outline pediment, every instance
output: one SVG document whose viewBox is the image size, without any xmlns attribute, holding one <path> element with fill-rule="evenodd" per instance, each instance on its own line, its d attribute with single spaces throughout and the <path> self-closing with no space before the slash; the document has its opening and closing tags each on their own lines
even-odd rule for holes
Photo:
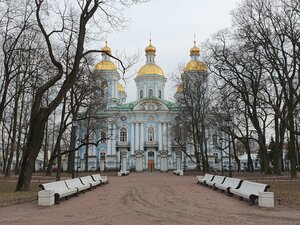
<svg viewBox="0 0 300 225">
<path fill-rule="evenodd" d="M 137 103 L 133 109 L 135 111 L 168 111 L 169 109 L 167 105 L 158 99 L 143 99 Z"/>
</svg>

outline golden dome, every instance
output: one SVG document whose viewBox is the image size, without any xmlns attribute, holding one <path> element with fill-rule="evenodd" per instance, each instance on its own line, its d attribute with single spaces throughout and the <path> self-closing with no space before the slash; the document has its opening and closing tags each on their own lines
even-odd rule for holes
<svg viewBox="0 0 300 225">
<path fill-rule="evenodd" d="M 155 54 L 156 50 L 156 48 L 151 44 L 151 40 L 150 38 L 150 43 L 149 44 L 145 49 L 146 54 L 153 53 L 151 54 Z"/>
<path fill-rule="evenodd" d="M 120 92 L 124 92 L 124 88 L 122 84 L 120 83 L 118 83 L 118 91 Z"/>
<path fill-rule="evenodd" d="M 117 70 L 117 68 L 114 63 L 108 60 L 103 60 L 105 61 L 100 61 L 100 62 L 96 64 L 95 69 L 96 70 Z"/>
<path fill-rule="evenodd" d="M 143 66 L 142 66 L 138 72 L 138 76 L 141 76 L 147 74 L 154 74 L 164 76 L 163 70 L 157 65 L 153 63 L 149 63 L 151 64 L 147 64 Z"/>
<path fill-rule="evenodd" d="M 100 50 L 106 53 L 111 55 L 112 52 L 110 48 L 108 47 L 107 42 L 106 40 L 106 44 L 105 47 L 104 47 Z"/>
<path fill-rule="evenodd" d="M 184 87 L 182 83 L 178 85 L 176 93 L 180 94 L 183 93 L 184 89 Z"/>
<path fill-rule="evenodd" d="M 200 53 L 200 49 L 197 47 L 196 46 L 196 41 L 194 41 L 194 48 L 193 46 L 190 50 L 190 54 L 191 56 L 194 55 L 198 55 L 199 57 Z"/>
<path fill-rule="evenodd" d="M 207 71 L 208 69 L 206 65 L 203 62 L 199 61 L 193 60 L 189 62 L 184 69 L 184 71 Z"/>
</svg>

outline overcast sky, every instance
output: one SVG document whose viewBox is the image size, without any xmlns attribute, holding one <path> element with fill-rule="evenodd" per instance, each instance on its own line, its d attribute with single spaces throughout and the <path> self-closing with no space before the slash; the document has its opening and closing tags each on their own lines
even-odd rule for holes
<svg viewBox="0 0 300 225">
<path fill-rule="evenodd" d="M 176 89 L 171 81 L 170 76 L 178 71 L 178 64 L 190 61 L 189 51 L 193 44 L 195 34 L 198 47 L 212 35 L 220 30 L 231 26 L 231 17 L 230 13 L 237 5 L 241 0 L 151 0 L 150 2 L 134 5 L 130 8 L 125 10 L 124 14 L 131 19 L 129 30 L 108 34 L 108 43 L 112 50 L 125 51 L 130 55 L 139 49 L 142 54 L 141 62 L 135 65 L 129 72 L 130 75 L 137 72 L 140 67 L 145 64 L 144 49 L 149 43 L 149 33 L 151 32 L 152 44 L 157 48 L 156 57 L 156 62 L 163 70 L 166 77 L 169 78 L 166 87 L 166 93 L 165 98 L 171 101 Z M 133 78 L 127 81 L 125 90 L 128 96 L 127 103 L 136 99 L 136 87 Z"/>
</svg>

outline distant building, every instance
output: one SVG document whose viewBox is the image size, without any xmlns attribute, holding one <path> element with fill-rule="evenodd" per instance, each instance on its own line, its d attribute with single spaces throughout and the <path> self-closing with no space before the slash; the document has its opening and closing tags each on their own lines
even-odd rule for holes
<svg viewBox="0 0 300 225">
<path fill-rule="evenodd" d="M 110 60 L 111 50 L 107 45 L 101 50 L 109 54 L 103 53 L 101 61 L 96 65 L 94 74 L 100 85 L 105 79 L 107 90 L 104 97 L 106 100 L 107 106 L 105 110 L 98 111 L 97 114 L 105 117 L 105 125 L 96 129 L 91 138 L 95 141 L 101 138 L 108 139 L 103 141 L 97 146 L 89 146 L 88 153 L 89 170 L 100 169 L 118 169 L 125 170 L 134 169 L 138 171 L 149 170 L 155 169 L 156 170 L 164 171 L 182 168 L 183 164 L 188 168 L 192 169 L 195 168 L 195 164 L 181 152 L 179 147 L 174 140 L 174 133 L 172 130 L 172 123 L 178 114 L 178 102 L 172 102 L 165 99 L 165 85 L 167 80 L 162 69 L 155 63 L 156 49 L 152 44 L 151 39 L 149 44 L 145 49 L 146 63 L 139 70 L 135 78 L 136 86 L 136 101 L 126 103 L 126 95 L 124 87 L 120 82 L 120 77 L 115 64 Z M 190 50 L 191 60 L 186 66 L 184 74 L 186 75 L 201 71 L 207 75 L 207 68 L 205 64 L 199 60 L 199 49 L 195 46 Z M 87 149 L 83 146 L 77 155 L 75 164 L 82 170 L 84 169 Z M 215 159 L 218 155 L 217 149 L 213 147 L 211 139 L 213 135 L 210 135 L 208 142 L 210 161 L 213 165 L 215 164 Z M 86 121 L 79 123 L 78 139 L 84 139 L 86 132 Z M 176 95 L 180 95 L 181 89 L 179 85 Z M 192 146 L 187 146 L 187 147 L 192 154 Z"/>
</svg>

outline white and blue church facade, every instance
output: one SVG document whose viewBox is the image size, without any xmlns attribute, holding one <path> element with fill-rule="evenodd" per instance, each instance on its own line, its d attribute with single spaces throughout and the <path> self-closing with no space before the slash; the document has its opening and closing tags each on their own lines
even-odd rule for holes
<svg viewBox="0 0 300 225">
<path fill-rule="evenodd" d="M 146 63 L 139 70 L 135 77 L 136 89 L 136 100 L 132 102 L 126 103 L 126 95 L 124 87 L 120 83 L 121 78 L 116 66 L 109 57 L 112 53 L 110 48 L 106 45 L 103 49 L 102 60 L 95 66 L 94 75 L 100 82 L 107 81 L 107 88 L 105 93 L 106 109 L 99 109 L 98 115 L 104 115 L 105 119 L 105 125 L 96 129 L 92 137 L 95 141 L 101 138 L 103 139 L 98 146 L 89 146 L 88 152 L 89 162 L 89 170 L 97 169 L 101 171 L 106 170 L 119 170 L 123 171 L 133 169 L 137 171 L 152 170 L 164 171 L 181 169 L 184 165 L 188 168 L 192 169 L 197 166 L 184 155 L 174 140 L 174 132 L 172 128 L 175 119 L 178 114 L 178 102 L 172 102 L 165 99 L 165 86 L 167 80 L 162 69 L 155 63 L 156 49 L 151 43 L 145 48 L 146 58 Z M 207 73 L 207 67 L 204 67 L 195 55 L 200 53 L 191 49 L 191 60 L 185 68 L 185 72 L 187 72 L 199 69 L 199 62 L 202 66 L 200 69 Z M 79 162 L 80 169 L 84 169 L 84 164 L 86 153 L 86 147 L 82 147 L 77 154 L 77 166 Z M 78 138 L 83 140 L 86 130 L 83 121 L 79 126 Z M 182 90 L 179 86 L 177 90 L 178 95 Z M 211 151 L 215 149 L 210 147 Z"/>
</svg>

